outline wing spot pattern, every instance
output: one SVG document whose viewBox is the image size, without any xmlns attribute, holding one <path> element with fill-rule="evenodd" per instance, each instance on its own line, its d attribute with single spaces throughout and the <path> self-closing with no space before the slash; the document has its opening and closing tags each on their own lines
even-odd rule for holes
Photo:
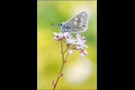
<svg viewBox="0 0 135 90">
<path fill-rule="evenodd" d="M 78 22 L 74 22 L 75 26 L 77 23 Z"/>
<path fill-rule="evenodd" d="M 75 21 L 79 20 L 77 19 L 79 18 L 75 17 Z"/>
</svg>

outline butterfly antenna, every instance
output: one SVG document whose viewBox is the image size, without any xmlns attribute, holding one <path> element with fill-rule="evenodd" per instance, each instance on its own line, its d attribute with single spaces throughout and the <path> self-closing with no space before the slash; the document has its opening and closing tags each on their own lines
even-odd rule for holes
<svg viewBox="0 0 135 90">
<path fill-rule="evenodd" d="M 54 27 L 54 26 L 58 24 L 59 23 L 53 24 L 55 23 L 50 24 Z"/>
</svg>

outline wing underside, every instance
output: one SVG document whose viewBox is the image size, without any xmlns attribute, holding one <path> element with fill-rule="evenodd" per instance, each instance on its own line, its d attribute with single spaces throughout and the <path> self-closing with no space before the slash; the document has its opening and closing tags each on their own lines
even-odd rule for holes
<svg viewBox="0 0 135 90">
<path fill-rule="evenodd" d="M 71 28 L 71 31 L 69 31 L 74 33 L 79 32 L 83 32 L 87 30 L 88 24 L 88 15 L 86 11 L 82 12 L 70 19 L 65 22 L 65 26 L 67 26 Z"/>
</svg>

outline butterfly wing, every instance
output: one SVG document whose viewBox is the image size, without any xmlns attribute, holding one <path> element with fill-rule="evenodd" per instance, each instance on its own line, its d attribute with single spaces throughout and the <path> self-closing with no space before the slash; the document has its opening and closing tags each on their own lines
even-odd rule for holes
<svg viewBox="0 0 135 90">
<path fill-rule="evenodd" d="M 65 22 L 65 27 L 70 27 L 70 31 L 68 32 L 77 33 L 78 33 L 86 31 L 88 27 L 88 14 L 85 10 L 84 12 L 82 12 L 70 19 Z"/>
</svg>

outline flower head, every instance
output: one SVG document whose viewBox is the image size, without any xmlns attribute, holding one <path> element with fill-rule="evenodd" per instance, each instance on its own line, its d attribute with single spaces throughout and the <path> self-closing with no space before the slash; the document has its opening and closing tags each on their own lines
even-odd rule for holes
<svg viewBox="0 0 135 90">
<path fill-rule="evenodd" d="M 74 46 L 70 49 L 72 50 L 69 50 L 69 54 L 72 54 L 74 49 L 79 50 L 81 50 L 80 54 L 81 58 L 83 58 L 83 54 L 88 55 L 87 51 L 82 48 L 84 47 L 88 48 L 89 47 L 85 45 L 85 41 L 86 42 L 84 35 L 82 38 L 81 36 L 78 32 L 75 36 L 74 38 L 69 32 L 63 32 L 55 33 L 56 32 L 53 33 L 55 37 L 53 38 L 58 41 L 65 39 L 66 39 L 66 42 L 67 46 L 72 45 Z"/>
</svg>

